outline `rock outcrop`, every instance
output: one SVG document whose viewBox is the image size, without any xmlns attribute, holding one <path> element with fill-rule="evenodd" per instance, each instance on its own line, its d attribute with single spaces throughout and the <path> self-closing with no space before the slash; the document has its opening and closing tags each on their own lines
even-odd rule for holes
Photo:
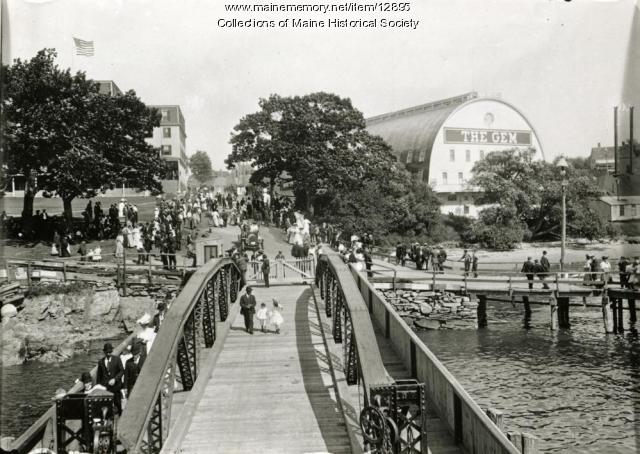
<svg viewBox="0 0 640 454">
<path fill-rule="evenodd" d="M 471 301 L 469 297 L 458 296 L 450 293 L 402 289 L 394 290 L 381 290 L 387 300 L 401 317 L 411 326 L 419 330 L 450 329 L 477 329 L 477 302 Z"/>
<path fill-rule="evenodd" d="M 179 289 L 160 287 L 146 290 L 142 292 L 132 292 L 132 296 L 120 297 L 114 285 L 102 284 L 67 293 L 57 293 L 27 298 L 22 305 L 23 309 L 16 314 L 2 319 L 1 363 L 4 367 L 32 360 L 51 362 L 59 362 L 70 358 L 75 352 L 85 350 L 91 341 L 121 336 L 127 327 L 132 328 L 139 317 L 145 313 L 154 314 L 157 302 L 163 301 L 170 303 Z"/>
</svg>

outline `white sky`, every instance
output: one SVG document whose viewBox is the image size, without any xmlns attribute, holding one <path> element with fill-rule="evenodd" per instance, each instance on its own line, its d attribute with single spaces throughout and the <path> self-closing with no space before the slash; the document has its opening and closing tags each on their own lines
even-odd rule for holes
<svg viewBox="0 0 640 454">
<path fill-rule="evenodd" d="M 412 0 L 409 14 L 358 13 L 307 14 L 299 13 L 224 13 L 224 0 L 3 0 L 3 62 L 16 58 L 31 58 L 42 47 L 57 48 L 59 65 L 84 70 L 94 79 L 113 79 L 122 90 L 134 89 L 146 104 L 180 104 L 186 120 L 188 155 L 200 149 L 209 152 L 215 169 L 221 168 L 230 148 L 228 142 L 232 128 L 243 115 L 256 111 L 258 98 L 274 93 L 285 95 L 303 94 L 323 90 L 349 98 L 367 117 L 471 91 L 489 95 L 499 95 L 519 108 L 536 128 L 548 159 L 558 155 L 585 156 L 597 142 L 613 144 L 612 107 L 625 101 L 621 97 L 633 13 L 637 6 L 637 0 Z M 296 17 L 326 20 L 330 18 L 406 18 L 420 21 L 417 29 L 275 29 L 219 28 L 218 19 L 279 19 Z M 73 56 L 72 36 L 95 41 L 95 57 Z M 234 0 L 239 3 L 345 3 L 332 0 Z"/>
</svg>

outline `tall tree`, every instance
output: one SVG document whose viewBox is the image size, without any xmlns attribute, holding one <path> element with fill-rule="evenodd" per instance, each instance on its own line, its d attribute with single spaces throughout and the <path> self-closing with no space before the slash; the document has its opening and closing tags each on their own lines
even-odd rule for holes
<svg viewBox="0 0 640 454">
<path fill-rule="evenodd" d="M 145 138 L 151 136 L 153 127 L 160 125 L 158 112 L 145 106 L 132 91 L 117 96 L 101 95 L 96 82 L 87 79 L 82 71 L 72 76 L 69 69 L 61 70 L 55 63 L 56 52 L 45 48 L 29 61 L 16 60 L 14 64 L 3 68 L 3 85 L 6 89 L 3 104 L 6 126 L 3 131 L 4 150 L 10 172 L 23 174 L 27 178 L 22 220 L 29 225 L 33 209 L 33 197 L 40 188 L 62 197 L 66 217 L 71 218 L 71 202 L 75 197 L 89 196 L 124 183 L 142 189 L 148 189 L 157 192 L 161 189 L 160 180 L 165 171 L 165 165 L 159 156 L 159 151 L 146 143 Z"/>
<path fill-rule="evenodd" d="M 210 180 L 213 176 L 213 171 L 211 161 L 207 153 L 199 150 L 189 158 L 189 165 L 194 176 L 201 184 L 205 183 Z"/>
<path fill-rule="evenodd" d="M 474 165 L 471 185 L 483 189 L 476 198 L 476 203 L 500 206 L 502 210 L 493 212 L 487 219 L 500 218 L 503 225 L 519 229 L 522 222 L 529 231 L 524 234 L 534 240 L 555 237 L 559 235 L 561 223 L 561 187 L 562 177 L 556 164 L 534 159 L 535 150 L 510 149 L 512 150 L 490 152 L 485 158 Z M 567 187 L 567 206 L 568 234 L 590 238 L 603 234 L 606 228 L 590 205 L 600 194 L 594 177 L 586 166 L 569 167 L 566 177 L 569 183 Z M 518 218 L 512 221 L 505 221 L 508 215 Z"/>
<path fill-rule="evenodd" d="M 384 182 L 386 176 L 399 170 L 389 146 L 380 138 L 366 132 L 363 114 L 353 107 L 350 100 L 333 94 L 320 92 L 302 96 L 284 97 L 273 95 L 259 101 L 260 110 L 241 119 L 234 129 L 231 140 L 232 152 L 226 160 L 228 168 L 233 168 L 237 163 L 250 161 L 255 170 L 251 178 L 252 183 L 261 183 L 266 177 L 273 185 L 277 183 L 291 183 L 296 196 L 298 207 L 312 211 L 323 206 L 323 201 L 330 200 L 334 195 L 363 188 L 369 182 Z"/>
</svg>

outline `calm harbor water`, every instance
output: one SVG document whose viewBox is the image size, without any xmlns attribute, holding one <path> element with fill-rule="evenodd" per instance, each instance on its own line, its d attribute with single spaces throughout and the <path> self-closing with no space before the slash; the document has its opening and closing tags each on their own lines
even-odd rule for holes
<svg viewBox="0 0 640 454">
<path fill-rule="evenodd" d="M 33 362 L 15 366 L 3 367 L 0 376 L 0 387 L 2 400 L 0 410 L 0 435 L 18 437 L 48 409 L 54 403 L 51 399 L 59 387 L 68 390 L 84 371 L 88 371 L 95 366 L 98 360 L 103 356 L 102 351 L 104 340 L 90 344 L 89 352 L 75 355 L 67 362 L 50 364 L 38 362 Z M 122 339 L 113 339 L 112 344 L 117 345 Z"/>
<path fill-rule="evenodd" d="M 604 335 L 600 309 L 596 308 L 571 307 L 571 330 L 549 331 L 549 307 L 534 305 L 529 329 L 523 329 L 523 307 L 509 304 L 489 302 L 487 328 L 475 331 L 435 331 L 421 332 L 420 337 L 454 375 L 482 408 L 494 407 L 504 412 L 506 430 L 530 432 L 541 438 L 541 453 L 636 453 L 640 451 L 640 343 L 636 332 L 627 332 L 623 335 Z M 629 315 L 625 310 L 625 323 Z"/>
</svg>

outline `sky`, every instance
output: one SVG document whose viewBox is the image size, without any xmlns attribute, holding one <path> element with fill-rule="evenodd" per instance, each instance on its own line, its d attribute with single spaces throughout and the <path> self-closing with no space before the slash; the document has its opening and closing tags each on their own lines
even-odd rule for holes
<svg viewBox="0 0 640 454">
<path fill-rule="evenodd" d="M 258 111 L 258 99 L 276 93 L 284 96 L 326 91 L 348 98 L 368 117 L 474 91 L 486 96 L 497 96 L 517 107 L 536 129 L 548 160 L 558 156 L 587 156 L 595 144 L 613 145 L 613 105 L 640 105 L 639 68 L 639 4 L 637 0 L 420 0 L 409 1 L 409 12 L 314 13 L 310 12 L 225 12 L 225 4 L 324 5 L 352 3 L 372 4 L 366 0 L 343 1 L 329 0 L 2 0 L 2 62 L 31 58 L 43 47 L 57 48 L 59 66 L 86 71 L 90 78 L 115 81 L 122 90 L 134 89 L 146 104 L 180 104 L 185 117 L 188 156 L 202 149 L 210 155 L 214 168 L 223 169 L 231 132 L 242 116 Z M 328 19 L 377 20 L 376 27 L 328 27 Z M 73 37 L 95 42 L 94 57 L 74 56 Z M 276 27 L 221 27 L 233 20 L 274 21 Z M 292 19 L 324 20 L 325 28 L 292 28 Z M 381 28 L 382 20 L 404 21 L 405 28 Z M 627 112 L 623 110 L 620 135 L 626 137 L 628 129 Z M 636 136 L 640 136 L 640 110 L 635 113 Z M 277 26 L 288 18 L 287 28 Z"/>
</svg>

